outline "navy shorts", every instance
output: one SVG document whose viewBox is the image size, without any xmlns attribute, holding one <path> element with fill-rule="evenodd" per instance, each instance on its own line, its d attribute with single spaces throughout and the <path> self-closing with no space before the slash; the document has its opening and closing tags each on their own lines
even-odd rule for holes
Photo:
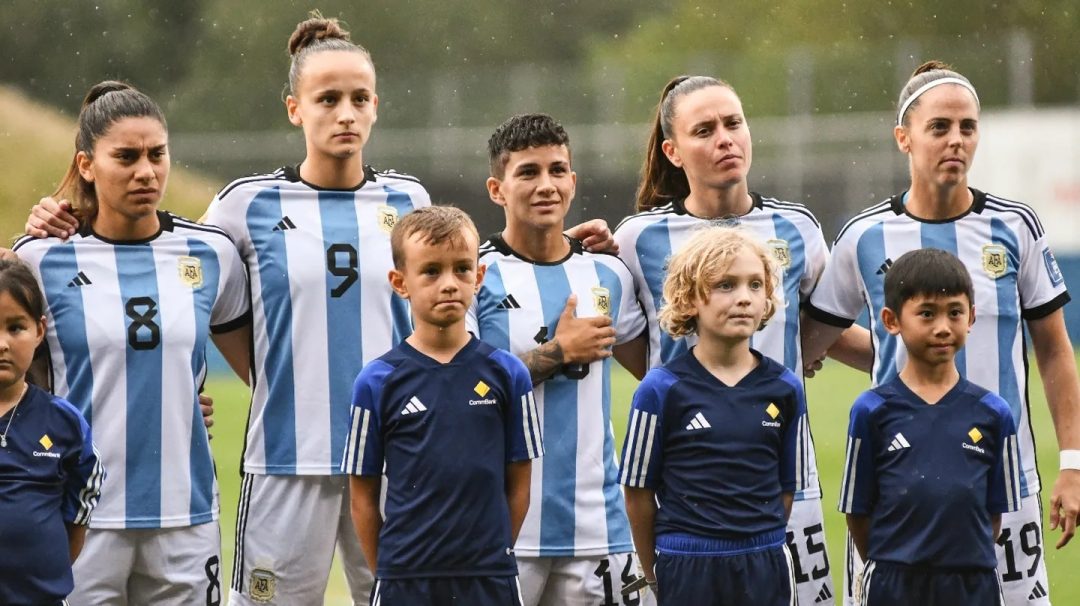
<svg viewBox="0 0 1080 606">
<path fill-rule="evenodd" d="M 719 551 L 703 544 L 716 541 L 694 537 L 675 537 L 681 544 L 673 542 L 671 534 L 657 538 L 658 554 L 655 570 L 658 606 L 743 606 L 749 604 L 757 606 L 790 606 L 795 604 L 795 582 L 792 564 L 782 527 L 776 540 L 757 541 L 757 545 L 742 545 L 732 550 L 732 545 L 723 545 Z"/>
<path fill-rule="evenodd" d="M 516 576 L 506 577 L 438 577 L 395 579 L 378 579 L 371 595 L 369 605 L 377 606 L 522 606 L 520 592 Z"/>
<path fill-rule="evenodd" d="M 953 571 L 885 562 L 869 561 L 863 571 L 863 606 L 879 606 L 899 604 L 918 604 L 922 606 L 998 606 L 1004 603 L 998 580 L 998 573 L 995 569 Z"/>
</svg>

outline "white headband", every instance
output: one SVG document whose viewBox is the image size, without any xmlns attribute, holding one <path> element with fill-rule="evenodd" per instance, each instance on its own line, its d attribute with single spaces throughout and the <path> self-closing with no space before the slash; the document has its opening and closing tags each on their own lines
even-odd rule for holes
<svg viewBox="0 0 1080 606">
<path fill-rule="evenodd" d="M 973 86 L 968 82 L 959 78 L 953 77 L 944 77 L 928 82 L 911 94 L 901 107 L 897 119 L 897 125 L 902 127 L 904 116 L 912 104 L 923 94 L 935 86 L 946 84 L 956 84 L 964 87 L 972 94 L 978 106 L 979 98 Z"/>
</svg>

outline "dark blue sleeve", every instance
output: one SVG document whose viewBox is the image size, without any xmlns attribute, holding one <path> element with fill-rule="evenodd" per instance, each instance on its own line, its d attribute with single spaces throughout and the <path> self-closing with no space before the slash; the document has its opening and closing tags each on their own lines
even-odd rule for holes
<svg viewBox="0 0 1080 606">
<path fill-rule="evenodd" d="M 840 493 L 839 510 L 844 513 L 863 515 L 869 514 L 873 506 L 873 501 L 876 489 L 876 476 L 873 458 L 874 454 L 874 447 L 870 425 L 871 406 L 876 402 L 880 402 L 880 397 L 869 391 L 863 393 L 856 401 L 851 409 L 843 478 Z"/>
<path fill-rule="evenodd" d="M 990 513 L 997 514 L 1018 511 L 1021 507 L 1020 479 L 1022 472 L 1016 429 L 1009 406 L 1004 400 L 990 392 L 982 401 L 995 409 L 999 422 L 998 442 L 999 448 L 996 452 L 987 487 L 987 508 Z"/>
<path fill-rule="evenodd" d="M 497 349 L 491 355 L 507 373 L 509 385 L 506 386 L 509 401 L 505 403 L 507 411 L 504 429 L 507 463 L 529 460 L 541 457 L 544 452 L 541 429 L 529 371 L 522 361 L 505 350 Z"/>
<path fill-rule="evenodd" d="M 780 461 L 780 482 L 782 492 L 792 493 L 804 490 L 809 486 L 810 465 L 808 449 L 812 447 L 811 443 L 805 396 L 802 386 L 789 370 L 785 375 L 786 382 L 793 387 L 791 398 L 792 419 L 786 419 L 782 441 L 782 449 Z"/>
<path fill-rule="evenodd" d="M 657 368 L 649 371 L 635 392 L 633 397 L 624 444 L 619 479 L 621 484 L 632 487 L 655 489 L 660 483 L 663 460 L 663 405 L 668 392 L 677 379 L 668 371 L 662 368 Z"/>
<path fill-rule="evenodd" d="M 345 473 L 353 475 L 376 476 L 382 474 L 384 463 L 384 441 L 382 433 L 381 404 L 385 383 L 393 367 L 380 360 L 376 360 L 365 366 L 358 375 L 354 385 L 351 412 L 347 442 L 340 469 Z"/>
<path fill-rule="evenodd" d="M 79 436 L 74 447 L 66 456 L 63 464 L 65 476 L 62 509 L 62 515 L 65 522 L 80 525 L 88 525 L 93 510 L 97 504 L 105 474 L 93 442 L 91 429 L 82 414 L 69 404 L 73 417 L 77 420 Z"/>
</svg>

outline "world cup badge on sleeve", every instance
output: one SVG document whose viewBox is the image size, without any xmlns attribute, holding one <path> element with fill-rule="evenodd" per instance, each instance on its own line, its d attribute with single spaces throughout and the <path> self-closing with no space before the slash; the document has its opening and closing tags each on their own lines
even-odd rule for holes
<svg viewBox="0 0 1080 606">
<path fill-rule="evenodd" d="M 380 229 L 389 234 L 394 227 L 398 219 L 398 212 L 396 208 L 388 205 L 380 205 L 377 210 L 377 219 Z"/>
<path fill-rule="evenodd" d="M 599 314 L 606 315 L 610 315 L 611 307 L 610 293 L 608 289 L 600 286 L 592 288 L 592 291 L 594 307 Z"/>
<path fill-rule="evenodd" d="M 998 279 L 1004 275 L 1008 268 L 1008 262 L 1007 251 L 1004 246 L 996 244 L 987 244 L 982 247 L 982 266 L 987 275 L 994 279 Z"/>
<path fill-rule="evenodd" d="M 203 276 L 200 258 L 187 256 L 178 257 L 178 265 L 179 277 L 182 283 L 194 289 L 202 286 L 203 282 Z"/>
<path fill-rule="evenodd" d="M 780 267 L 786 270 L 791 264 L 791 258 L 789 245 L 787 241 L 782 239 L 769 239 L 766 243 Z"/>
</svg>

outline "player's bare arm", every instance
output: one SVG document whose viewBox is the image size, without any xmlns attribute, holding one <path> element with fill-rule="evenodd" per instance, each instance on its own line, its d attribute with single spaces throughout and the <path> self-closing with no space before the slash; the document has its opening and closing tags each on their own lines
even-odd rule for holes
<svg viewBox="0 0 1080 606">
<path fill-rule="evenodd" d="M 846 518 L 850 536 L 855 547 L 860 557 L 865 562 L 868 544 L 870 527 L 870 517 L 866 515 L 847 514 Z"/>
<path fill-rule="evenodd" d="M 604 359 L 612 355 L 611 348 L 615 341 L 615 331 L 608 316 L 600 316 L 585 318 L 576 318 L 575 313 L 578 298 L 571 294 L 559 319 L 554 338 L 534 349 L 519 355 L 529 370 L 534 386 L 553 376 L 564 364 L 588 364 L 594 361 Z"/>
<path fill-rule="evenodd" d="M 828 348 L 827 356 L 855 369 L 868 373 L 872 371 L 873 360 L 874 356 L 870 331 L 863 327 L 855 324 L 843 331 L 833 345 Z"/>
<path fill-rule="evenodd" d="M 845 329 L 821 322 L 808 315 L 804 314 L 802 318 L 801 336 L 802 344 L 803 358 L 808 365 L 821 360 L 827 355 L 829 348 L 833 346 L 844 332 Z"/>
<path fill-rule="evenodd" d="M 1001 514 L 993 514 L 991 517 L 992 532 L 993 531 L 992 535 L 996 541 L 1000 535 L 1001 529 Z"/>
<path fill-rule="evenodd" d="M 236 329 L 222 333 L 215 333 L 210 336 L 214 343 L 236 375 L 246 384 L 250 386 L 251 363 L 250 362 L 252 333 L 251 323 L 249 322 Z"/>
<path fill-rule="evenodd" d="M 630 522 L 633 540 L 645 578 L 651 584 L 656 583 L 655 568 L 655 519 L 657 511 L 655 492 L 650 489 L 624 486 L 624 495 L 628 518 Z"/>
<path fill-rule="evenodd" d="M 56 200 L 48 196 L 43 198 L 32 208 L 24 228 L 26 234 L 38 238 L 53 236 L 61 238 L 66 238 L 75 234 L 78 228 L 78 221 L 72 213 L 72 206 L 68 200 Z"/>
<path fill-rule="evenodd" d="M 350 508 L 352 520 L 366 561 L 370 570 L 374 571 L 377 567 L 378 539 L 383 522 L 379 507 L 379 501 L 381 486 L 381 476 L 350 476 Z"/>
<path fill-rule="evenodd" d="M 1080 382 L 1078 378 L 1073 349 L 1066 330 L 1063 310 L 1059 309 L 1045 317 L 1027 322 L 1060 450 L 1080 450 Z M 1061 528 L 1062 534 L 1056 545 L 1058 549 L 1069 543 L 1076 531 L 1077 518 L 1080 513 L 1080 469 L 1063 469 L 1054 485 L 1050 502 L 1050 530 Z"/>
<path fill-rule="evenodd" d="M 648 348 L 649 342 L 648 327 L 639 336 L 628 342 L 619 345 L 615 345 L 612 349 L 615 359 L 638 380 L 642 380 L 648 369 Z"/>
<path fill-rule="evenodd" d="M 506 470 L 505 481 L 506 496 L 509 508 L 511 527 L 512 540 L 516 543 L 522 525 L 529 507 L 531 479 L 531 460 L 508 463 Z"/>
<path fill-rule="evenodd" d="M 82 550 L 85 540 L 87 526 L 66 522 L 65 526 L 67 534 L 69 547 L 70 561 L 74 563 Z"/>
<path fill-rule="evenodd" d="M 785 521 L 789 520 L 791 514 L 792 508 L 794 501 L 794 493 L 786 492 L 781 494 L 783 502 Z"/>
</svg>

